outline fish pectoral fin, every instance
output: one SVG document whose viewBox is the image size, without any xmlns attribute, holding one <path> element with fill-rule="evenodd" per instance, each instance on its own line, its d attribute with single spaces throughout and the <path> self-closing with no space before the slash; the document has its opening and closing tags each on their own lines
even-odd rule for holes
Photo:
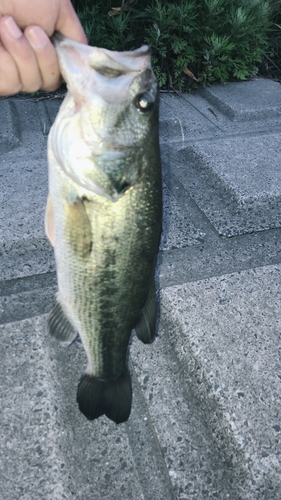
<svg viewBox="0 0 281 500">
<path fill-rule="evenodd" d="M 45 232 L 53 247 L 54 247 L 54 224 L 53 205 L 52 200 L 49 194 L 47 201 L 46 209 L 45 214 Z"/>
<path fill-rule="evenodd" d="M 155 285 L 153 281 L 153 285 L 150 290 L 144 307 L 135 329 L 137 336 L 143 343 L 150 343 L 155 336 L 157 315 L 157 306 Z"/>
<path fill-rule="evenodd" d="M 74 204 L 67 202 L 67 210 L 66 231 L 65 235 L 69 245 L 72 249 L 75 255 L 83 259 L 89 257 L 91 252 L 92 246 L 92 231 L 91 224 L 86 211 L 85 205 L 86 201 L 82 198 L 77 198 Z"/>
<path fill-rule="evenodd" d="M 47 327 L 49 332 L 51 336 L 55 338 L 62 343 L 66 344 L 70 344 L 77 336 L 77 332 L 74 328 L 69 320 L 65 314 L 59 301 L 56 299 L 55 303 L 49 315 L 47 322 Z"/>
<path fill-rule="evenodd" d="M 132 395 L 131 379 L 127 367 L 125 373 L 116 380 L 114 381 L 103 381 L 92 375 L 86 374 L 82 376 L 78 386 L 77 395 L 77 400 L 80 410 L 88 420 L 93 420 L 104 414 L 117 424 L 124 422 L 128 419 L 131 411 Z"/>
</svg>

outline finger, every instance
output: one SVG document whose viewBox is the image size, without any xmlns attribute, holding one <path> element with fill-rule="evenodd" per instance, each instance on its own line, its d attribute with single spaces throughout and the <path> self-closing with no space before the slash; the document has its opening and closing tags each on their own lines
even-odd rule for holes
<svg viewBox="0 0 281 500">
<path fill-rule="evenodd" d="M 21 91 L 22 87 L 21 82 L 17 68 L 16 64 L 11 56 L 6 50 L 4 46 L 0 43 L 0 96 L 4 96 L 14 94 Z"/>
<path fill-rule="evenodd" d="M 3 16 L 0 20 L 0 35 L 2 43 L 13 59 L 17 67 L 22 87 L 22 91 L 27 92 L 33 92 L 41 88 L 43 82 L 42 81 L 40 70 L 37 61 L 35 53 L 30 44 L 20 29 L 14 21 L 12 17 L 8 16 Z"/>
<path fill-rule="evenodd" d="M 81 43 L 88 44 L 87 39 L 84 31 L 70 0 L 64 0 L 60 5 L 60 9 L 58 17 L 56 24 L 55 29 L 62 33 L 65 36 L 73 39 Z"/>
<path fill-rule="evenodd" d="M 48 91 L 52 91 L 58 88 L 61 82 L 61 78 L 57 55 L 55 49 L 46 33 L 38 26 L 29 26 L 24 33 L 27 39 L 35 52 L 38 66 L 40 70 L 42 82 L 42 89 Z"/>
</svg>

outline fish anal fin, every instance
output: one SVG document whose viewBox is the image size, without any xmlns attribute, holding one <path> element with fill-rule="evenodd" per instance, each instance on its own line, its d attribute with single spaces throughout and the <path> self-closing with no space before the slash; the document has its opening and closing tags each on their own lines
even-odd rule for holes
<svg viewBox="0 0 281 500">
<path fill-rule="evenodd" d="M 77 331 L 76 331 L 64 312 L 60 302 L 56 299 L 55 303 L 49 315 L 47 322 L 47 327 L 49 332 L 51 336 L 55 338 L 59 341 L 64 344 L 69 344 L 75 339 L 77 335 Z"/>
<path fill-rule="evenodd" d="M 51 198 L 49 194 L 47 201 L 46 209 L 45 214 L 45 232 L 53 247 L 54 247 L 55 242 L 54 241 L 54 223 L 53 204 Z"/>
<path fill-rule="evenodd" d="M 153 339 L 155 335 L 156 328 L 157 314 L 157 305 L 156 296 L 155 285 L 154 283 L 150 290 L 144 307 L 142 311 L 141 315 L 135 327 L 135 331 L 139 339 L 144 343 L 150 343 Z"/>
<path fill-rule="evenodd" d="M 129 418 L 131 410 L 132 396 L 131 379 L 128 371 L 126 368 L 126 372 L 115 381 L 103 381 L 92 375 L 87 374 L 83 375 L 78 386 L 77 395 L 77 400 L 80 410 L 88 420 L 93 420 L 104 414 L 117 424 L 125 422 Z"/>
</svg>

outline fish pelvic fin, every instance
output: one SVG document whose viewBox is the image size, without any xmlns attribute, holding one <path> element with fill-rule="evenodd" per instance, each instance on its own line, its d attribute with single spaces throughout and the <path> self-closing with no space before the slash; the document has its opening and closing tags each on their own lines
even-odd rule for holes
<svg viewBox="0 0 281 500">
<path fill-rule="evenodd" d="M 47 236 L 53 247 L 54 247 L 54 223 L 53 204 L 51 198 L 49 194 L 47 201 L 46 209 L 45 214 L 45 232 Z"/>
<path fill-rule="evenodd" d="M 77 400 L 80 410 L 88 420 L 93 420 L 104 414 L 117 424 L 125 422 L 130 417 L 132 398 L 132 392 L 131 381 L 128 369 L 126 369 L 125 373 L 115 381 L 104 381 L 92 375 L 88 374 L 82 376 L 78 386 L 77 395 Z"/>
<path fill-rule="evenodd" d="M 47 327 L 49 332 L 51 336 L 55 338 L 59 341 L 64 344 L 69 344 L 77 337 L 77 332 L 65 314 L 61 305 L 58 299 L 56 299 L 55 303 L 49 315 L 47 322 Z"/>
<path fill-rule="evenodd" d="M 154 281 L 150 290 L 144 307 L 135 329 L 137 336 L 142 342 L 146 344 L 151 342 L 155 336 L 157 316 L 157 306 L 155 286 Z"/>
</svg>

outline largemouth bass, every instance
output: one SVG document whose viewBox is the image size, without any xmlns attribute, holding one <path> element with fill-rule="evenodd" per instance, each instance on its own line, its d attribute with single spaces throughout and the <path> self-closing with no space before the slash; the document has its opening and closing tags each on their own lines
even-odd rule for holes
<svg viewBox="0 0 281 500">
<path fill-rule="evenodd" d="M 90 421 L 104 414 L 117 423 L 127 420 L 131 412 L 132 391 L 127 362 L 128 345 L 133 328 L 144 343 L 149 343 L 154 338 L 157 312 L 154 278 L 156 261 L 161 231 L 162 203 L 162 190 L 158 130 L 158 93 L 156 79 L 151 67 L 149 48 L 145 46 L 131 52 L 116 52 L 84 45 L 56 34 L 53 39 L 58 55 L 62 74 L 67 84 L 68 92 L 50 132 L 48 141 L 49 191 L 45 221 L 46 233 L 54 247 L 59 290 L 48 320 L 49 333 L 63 343 L 71 343 L 79 332 L 88 360 L 88 366 L 78 385 L 77 400 L 80 410 Z"/>
</svg>

